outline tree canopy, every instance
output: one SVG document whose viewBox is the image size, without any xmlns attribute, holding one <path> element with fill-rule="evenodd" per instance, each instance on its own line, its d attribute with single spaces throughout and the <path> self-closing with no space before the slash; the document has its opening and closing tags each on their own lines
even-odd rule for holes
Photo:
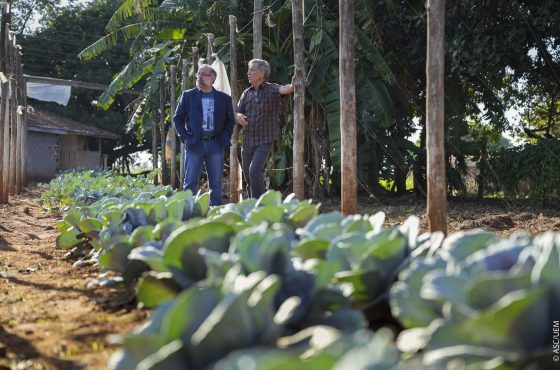
<svg viewBox="0 0 560 370">
<path fill-rule="evenodd" d="M 467 158 L 480 158 L 481 145 L 497 140 L 508 130 L 535 141 L 559 138 L 558 103 L 560 67 L 559 33 L 560 11 L 554 0 L 447 1 L 446 24 L 445 122 L 449 186 L 458 190 L 462 190 Z M 380 191 L 380 179 L 391 185 L 391 191 L 405 192 L 407 178 L 414 172 L 416 190 L 422 192 L 425 174 L 425 99 L 426 19 L 425 2 L 420 0 L 356 0 L 356 83 L 360 182 L 367 191 Z M 253 6 L 251 2 L 176 0 L 122 0 L 112 7 L 100 0 L 91 6 L 105 4 L 109 12 L 104 29 L 97 23 L 88 28 L 89 46 L 83 46 L 79 56 L 85 63 L 106 63 L 107 69 L 116 68 L 110 86 L 97 100 L 104 109 L 115 104 L 118 91 L 136 86 L 142 90 L 142 98 L 135 102 L 128 126 L 145 133 L 152 125 L 157 116 L 159 82 L 170 64 L 180 65 L 181 58 L 192 59 L 192 46 L 198 46 L 201 56 L 206 54 L 206 32 L 215 33 L 215 49 L 224 63 L 229 64 L 228 34 L 228 14 L 238 17 L 239 67 L 241 77 L 251 56 L 252 34 L 251 26 Z M 307 84 L 306 112 L 308 135 L 307 151 L 308 187 L 313 196 L 325 194 L 338 186 L 339 153 L 338 46 L 338 1 L 330 0 L 305 1 L 304 32 Z M 272 80 L 287 84 L 292 71 L 291 2 L 265 2 L 265 19 L 263 33 L 263 57 L 272 63 Z M 288 167 L 291 160 L 291 117 L 287 113 L 282 126 L 282 140 L 277 143 L 270 165 L 277 169 Z M 289 172 L 275 170 L 271 180 L 276 187 L 289 183 Z M 508 118 L 512 109 L 520 113 L 518 122 Z M 420 128 L 420 142 L 413 142 L 411 137 Z M 242 79 L 239 86 L 247 86 Z"/>
</svg>

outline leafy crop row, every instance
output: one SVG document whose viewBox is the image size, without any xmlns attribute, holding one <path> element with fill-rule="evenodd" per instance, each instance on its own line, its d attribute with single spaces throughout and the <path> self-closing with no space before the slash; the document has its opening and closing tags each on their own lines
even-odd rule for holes
<svg viewBox="0 0 560 370">
<path fill-rule="evenodd" d="M 276 369 L 288 367 L 292 369 L 443 369 L 450 368 L 479 369 L 552 368 L 551 323 L 560 317 L 560 235 L 550 233 L 535 237 L 521 234 L 508 239 L 481 231 L 455 234 L 445 238 L 439 233 L 419 235 L 419 220 L 411 216 L 403 225 L 384 228 L 384 214 L 344 216 L 339 213 L 318 214 L 319 206 L 269 191 L 259 199 L 209 208 L 208 195 L 159 189 L 121 197 L 109 187 L 104 190 L 109 194 L 90 204 L 72 207 L 59 225 L 59 247 L 85 251 L 81 263 L 96 263 L 105 271 L 113 271 L 117 277 L 96 280 L 98 284 L 119 283 L 134 291 L 139 302 L 155 309 L 149 321 L 131 333 L 115 338 L 122 348 L 111 358 L 111 369 Z M 391 331 L 384 328 L 374 334 L 367 328 L 370 310 L 381 310 L 389 301 L 393 317 L 391 325 L 402 331 L 394 343 Z"/>
</svg>

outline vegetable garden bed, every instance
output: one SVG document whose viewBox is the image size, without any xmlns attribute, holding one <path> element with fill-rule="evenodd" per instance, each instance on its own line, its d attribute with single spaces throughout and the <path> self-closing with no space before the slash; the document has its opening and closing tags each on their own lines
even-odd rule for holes
<svg viewBox="0 0 560 370">
<path fill-rule="evenodd" d="M 558 303 L 553 296 L 559 280 L 547 272 L 560 273 L 551 263 L 558 263 L 558 243 L 547 237 L 521 237 L 501 239 L 497 234 L 479 232 L 452 236 L 444 242 L 437 235 L 419 236 L 421 220 L 387 212 L 388 220 L 382 215 L 345 217 L 335 213 L 319 214 L 317 205 L 283 198 L 273 191 L 260 199 L 208 210 L 207 195 L 195 196 L 149 185 L 149 181 L 133 183 L 102 174 L 91 181 L 107 181 L 100 192 L 93 191 L 81 177 L 54 184 L 43 195 L 43 204 L 67 203 L 64 222 L 57 224 L 59 248 L 73 249 L 74 265 L 79 268 L 50 277 L 56 281 L 77 274 L 88 278 L 74 283 L 77 296 L 91 297 L 92 291 L 123 302 L 134 297 L 146 307 L 156 307 L 145 325 L 116 339 L 123 349 L 113 356 L 111 368 L 220 369 L 243 368 L 248 360 L 259 369 L 283 367 L 312 369 L 346 368 L 351 360 L 354 366 L 387 362 L 389 368 L 435 368 L 451 357 L 484 362 L 498 355 L 512 365 L 531 360 L 542 368 L 553 365 L 544 339 L 529 344 L 510 335 L 518 317 L 536 319 L 531 338 L 542 337 L 543 321 L 551 321 Z M 78 368 L 80 355 L 67 347 L 64 354 L 42 349 L 27 353 L 19 361 L 53 363 L 55 368 Z M 115 330 L 106 329 L 90 342 L 91 352 L 82 345 L 81 352 L 109 354 L 106 334 L 127 332 L 147 310 L 131 310 L 139 315 Z M 32 329 L 28 335 L 18 322 L 3 320 L 1 341 L 7 343 L 5 364 L 13 365 L 12 338 L 39 335 Z M 18 274 L 24 274 L 3 261 L 4 281 L 12 286 L 25 286 Z M 411 351 L 426 347 L 424 358 L 410 352 L 401 358 L 393 340 L 393 332 L 411 327 L 399 339 L 400 350 Z M 7 285 L 1 311 L 13 316 L 10 290 Z M 523 306 L 526 313 L 513 317 L 501 313 L 512 305 Z M 480 327 L 489 328 L 490 339 L 475 337 Z M 365 328 L 385 325 L 393 330 L 374 333 Z M 503 331 L 497 334 L 488 322 L 498 317 L 505 320 L 494 325 Z M 98 277 L 92 264 L 112 273 Z M 551 214 L 549 228 L 557 227 L 558 218 Z M 108 286 L 115 286 L 116 297 L 107 296 Z M 541 311 L 539 315 L 531 314 L 537 301 Z M 466 324 L 458 328 L 453 318 L 458 317 Z M 516 273 L 496 277 L 502 269 Z M 29 252 L 39 252 L 41 248 L 34 244 Z M 86 297 L 87 305 L 102 309 Z M 55 285 L 43 287 L 45 291 L 57 290 Z M 491 265 L 494 258 L 507 265 Z M 51 321 L 59 321 L 62 315 L 55 313 Z M 414 205 L 408 205 L 407 214 L 414 213 Z M 50 241 L 56 233 L 48 229 Z M 540 214 L 525 220 L 542 219 Z M 51 250 L 47 255 L 63 253 Z M 455 266 L 450 272 L 444 266 Z M 494 293 L 477 295 L 488 290 Z"/>
</svg>

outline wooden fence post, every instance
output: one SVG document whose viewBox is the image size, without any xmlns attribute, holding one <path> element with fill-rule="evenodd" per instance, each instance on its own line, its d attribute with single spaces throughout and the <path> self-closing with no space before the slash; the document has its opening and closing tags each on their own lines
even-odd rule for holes
<svg viewBox="0 0 560 370">
<path fill-rule="evenodd" d="M 185 150 L 186 152 L 185 144 L 181 141 L 180 164 L 180 169 L 179 174 L 180 189 L 182 189 L 184 180 L 185 172 Z M 182 82 L 181 87 L 182 91 L 187 90 L 188 88 L 188 62 L 185 58 L 182 61 Z"/>
<path fill-rule="evenodd" d="M 427 177 L 428 181 L 427 204 L 427 212 L 430 232 L 441 231 L 446 234 L 447 230 L 446 178 L 445 167 L 446 162 L 444 144 L 445 135 L 444 120 L 444 70 L 445 66 L 444 57 L 445 15 L 445 0 L 428 0 L 426 4 L 428 24 L 427 35 L 427 59 L 426 64 L 427 84 L 426 99 L 427 135 L 426 139 L 427 155 Z"/>
<path fill-rule="evenodd" d="M 341 161 L 342 165 L 341 172 L 341 211 L 345 214 L 355 214 L 357 211 L 357 153 L 356 130 L 356 108 L 354 62 L 354 1 L 339 0 L 340 17 L 339 38 L 339 73 L 340 95 L 340 120 L 341 142 Z"/>
<path fill-rule="evenodd" d="M 13 164 L 13 193 L 17 195 L 21 194 L 22 187 L 21 178 L 21 169 L 22 165 L 21 150 L 22 128 L 21 113 L 21 88 L 19 75 L 20 63 L 18 56 L 20 46 L 17 45 L 15 31 L 12 35 L 11 55 L 12 75 L 14 88 L 12 92 L 13 106 L 12 128 L 13 134 L 12 160 Z"/>
<path fill-rule="evenodd" d="M 14 75 L 15 67 L 14 51 L 15 33 L 9 30 L 9 42 L 8 46 L 9 54 L 8 58 L 9 62 L 10 85 L 11 87 L 9 95 L 10 99 L 10 150 L 9 173 L 9 195 L 17 195 L 16 181 L 17 173 L 16 165 L 17 163 L 17 134 L 18 136 L 17 127 L 17 110 L 18 106 L 17 97 L 17 82 Z"/>
<path fill-rule="evenodd" d="M 193 72 L 192 76 L 193 80 L 193 85 L 196 86 L 196 74 L 198 70 L 198 47 L 192 47 L 192 62 Z"/>
<path fill-rule="evenodd" d="M 8 176 L 4 164 L 7 159 L 9 147 L 5 144 L 5 133 L 8 122 L 6 114 L 9 110 L 9 108 L 7 96 L 8 96 L 7 63 L 6 37 L 9 2 L 2 3 L 2 13 L 0 21 L 0 86 L 2 97 L 0 108 L 0 145 L 3 145 L 0 149 L 0 204 L 7 204 L 9 200 L 8 197 L 8 191 L 7 180 Z"/>
<path fill-rule="evenodd" d="M 171 64 L 169 73 L 170 91 L 170 111 L 171 123 L 169 128 L 171 135 L 171 145 L 170 168 L 170 184 L 175 190 L 177 187 L 176 158 L 177 153 L 177 135 L 173 121 L 173 117 L 175 109 L 176 101 L 176 66 Z"/>
<path fill-rule="evenodd" d="M 159 129 L 160 133 L 161 159 L 161 184 L 165 185 L 169 184 L 169 180 L 167 170 L 166 145 L 166 126 L 165 103 L 165 75 L 160 78 L 160 100 L 159 115 L 160 125 Z"/>
<path fill-rule="evenodd" d="M 254 0 L 253 28 L 253 57 L 257 59 L 262 59 L 262 28 L 263 6 L 263 0 Z"/>
<path fill-rule="evenodd" d="M 158 143 L 157 145 L 158 139 L 157 120 L 157 116 L 154 120 L 152 127 L 152 162 L 153 168 L 154 170 L 158 169 Z M 156 174 L 155 180 L 155 184 L 159 184 L 158 176 Z"/>
<path fill-rule="evenodd" d="M 23 188 L 28 186 L 28 177 L 27 173 L 28 169 L 28 154 L 27 139 L 28 135 L 27 130 L 27 88 L 26 81 L 23 74 L 23 65 L 21 62 L 21 51 L 18 55 L 19 77 L 21 100 L 22 122 L 22 138 L 21 142 L 22 172 L 22 178 L 21 180 Z"/>
<path fill-rule="evenodd" d="M 214 34 L 212 33 L 208 33 L 207 36 L 207 42 L 208 40 L 207 49 L 207 64 L 211 65 L 214 59 L 213 56 L 213 52 Z"/>
<path fill-rule="evenodd" d="M 241 171 L 238 156 L 238 144 L 239 126 L 236 122 L 234 125 L 230 150 L 229 177 L 230 202 L 235 203 L 240 202 L 240 191 L 242 182 L 240 179 Z M 239 95 L 237 79 L 237 35 L 236 37 L 237 20 L 235 16 L 231 15 L 229 16 L 230 36 L 230 82 L 232 98 L 234 113 L 239 99 Z"/>
<path fill-rule="evenodd" d="M 305 197 L 305 121 L 304 113 L 305 103 L 305 86 L 304 55 L 305 47 L 303 37 L 303 4 L 302 0 L 292 0 L 292 8 L 293 40 L 295 71 L 294 72 L 295 77 L 294 106 L 293 149 L 293 191 L 298 199 L 303 200 Z"/>
</svg>

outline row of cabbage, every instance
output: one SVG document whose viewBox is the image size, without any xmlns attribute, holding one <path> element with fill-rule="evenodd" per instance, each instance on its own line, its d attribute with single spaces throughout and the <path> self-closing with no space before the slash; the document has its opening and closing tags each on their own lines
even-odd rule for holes
<svg viewBox="0 0 560 370">
<path fill-rule="evenodd" d="M 297 369 L 444 369 L 448 368 L 481 369 L 548 368 L 553 366 L 552 325 L 560 317 L 560 235 L 551 233 L 538 236 L 520 235 L 507 239 L 481 231 L 455 234 L 445 239 L 439 233 L 418 235 L 419 220 L 412 216 L 403 225 L 384 228 L 384 215 L 343 217 L 340 213 L 318 214 L 318 205 L 288 197 L 283 200 L 279 192 L 268 192 L 259 198 L 209 209 L 208 195 L 159 189 L 150 194 L 143 192 L 130 200 L 113 195 L 70 210 L 59 225 L 59 247 L 89 250 L 81 263 L 98 263 L 102 269 L 119 273 L 114 278 L 96 281 L 102 284 L 118 282 L 135 290 L 139 302 L 148 307 L 155 307 L 151 320 L 131 333 L 114 339 L 122 346 L 112 359 L 110 368 L 117 369 L 274 369 L 287 366 Z M 390 303 L 392 313 L 403 330 L 393 343 L 393 331 L 370 332 L 367 313 L 386 302 Z"/>
<path fill-rule="evenodd" d="M 123 175 L 109 171 L 105 171 L 97 169 L 90 170 L 84 169 L 72 169 L 64 171 L 60 174 L 48 184 L 38 184 L 43 189 L 39 202 L 44 209 L 50 211 L 66 211 L 75 206 L 81 206 L 91 204 L 102 198 L 115 196 L 116 197 L 129 200 L 135 198 L 141 193 L 154 193 L 163 190 L 171 190 L 170 186 L 158 186 L 154 185 L 154 179 L 157 173 L 154 171 L 145 175 L 133 176 Z"/>
</svg>

